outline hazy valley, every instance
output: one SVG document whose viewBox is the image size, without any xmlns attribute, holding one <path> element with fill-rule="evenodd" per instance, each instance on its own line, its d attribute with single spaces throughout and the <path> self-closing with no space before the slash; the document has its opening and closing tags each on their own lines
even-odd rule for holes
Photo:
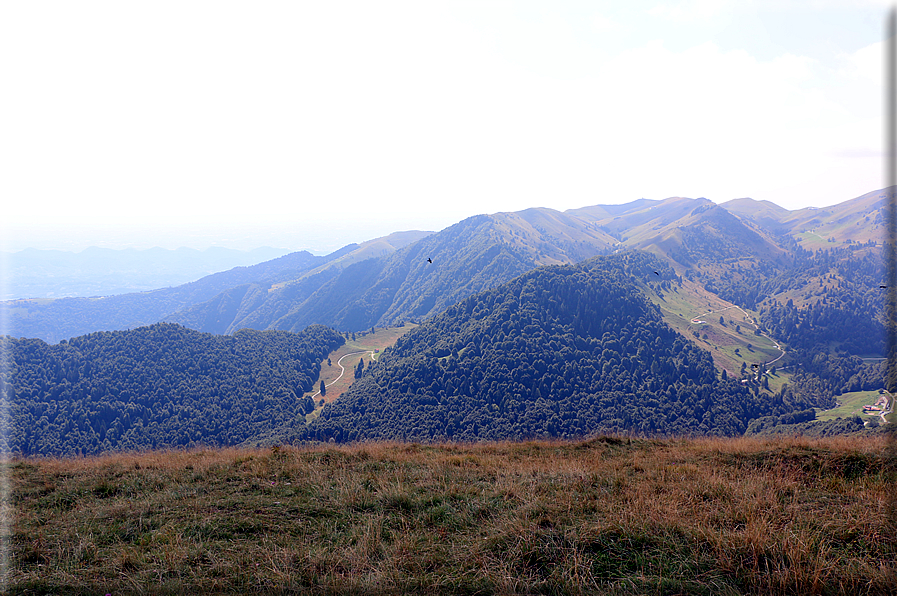
<svg viewBox="0 0 897 596">
<path fill-rule="evenodd" d="M 290 251 L 266 247 L 244 251 L 215 247 L 201 251 L 182 247 L 176 250 L 157 248 L 143 250 L 90 247 L 79 252 L 30 248 L 1 255 L 6 269 L 7 283 L 3 289 L 8 295 L 0 296 L 2 300 L 106 296 L 146 291 L 188 283 L 204 276 L 242 266 L 249 266 L 285 255 Z"/>
</svg>

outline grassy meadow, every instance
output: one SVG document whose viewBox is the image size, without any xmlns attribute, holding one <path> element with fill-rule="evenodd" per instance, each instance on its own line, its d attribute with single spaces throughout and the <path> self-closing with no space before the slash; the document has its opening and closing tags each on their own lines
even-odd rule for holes
<svg viewBox="0 0 897 596">
<path fill-rule="evenodd" d="M 874 416 L 867 416 L 862 409 L 864 405 L 874 405 L 879 398 L 879 392 L 875 390 L 870 391 L 861 391 L 845 393 L 836 397 L 839 406 L 828 410 L 818 411 L 817 415 L 817 419 L 822 420 L 829 420 L 837 418 L 847 418 L 857 414 L 865 419 L 872 419 Z"/>
<path fill-rule="evenodd" d="M 10 479 L 14 509 L 7 590 L 9 594 L 398 594 L 894 594 L 897 538 L 893 522 L 894 473 L 885 439 L 679 439 L 657 440 L 601 437 L 583 441 L 421 445 L 397 443 L 158 452 L 73 459 L 18 459 L 5 464 Z"/>
<path fill-rule="evenodd" d="M 756 313 L 744 310 L 710 293 L 694 281 L 684 280 L 682 287 L 676 287 L 671 291 L 664 291 L 662 297 L 657 292 L 647 291 L 646 296 L 660 308 L 664 321 L 681 334 L 712 354 L 716 366 L 727 370 L 729 374 L 738 376 L 743 363 L 749 367 L 753 364 L 776 361 L 776 365 L 782 366 L 787 360 L 778 358 L 783 354 L 769 337 L 754 335 Z M 692 323 L 695 318 L 702 323 Z M 773 388 L 773 378 L 769 386 Z M 718 322 L 721 316 L 724 323 Z"/>
<path fill-rule="evenodd" d="M 356 339 L 347 340 L 345 344 L 330 354 L 321 363 L 321 372 L 314 385 L 314 389 L 304 395 L 313 396 L 316 403 L 322 398 L 326 404 L 335 401 L 354 381 L 354 370 L 360 360 L 364 358 L 365 366 L 370 365 L 372 358 L 376 359 L 383 350 L 393 345 L 398 338 L 417 326 L 413 323 L 406 323 L 401 327 L 378 328 L 372 333 L 356 333 Z M 319 395 L 318 386 L 323 379 L 327 390 L 324 396 Z M 319 414 L 317 410 L 306 420 L 311 421 Z M 343 374 L 339 364 L 346 370 Z"/>
</svg>

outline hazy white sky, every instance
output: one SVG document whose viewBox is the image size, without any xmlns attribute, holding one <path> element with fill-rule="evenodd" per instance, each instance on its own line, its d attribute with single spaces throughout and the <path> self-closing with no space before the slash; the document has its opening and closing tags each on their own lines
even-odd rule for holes
<svg viewBox="0 0 897 596">
<path fill-rule="evenodd" d="M 0 182 L 7 247 L 63 245 L 269 245 L 325 250 L 399 229 L 439 229 L 473 214 L 541 206 L 559 209 L 677 196 L 706 197 L 719 203 L 739 196 L 770 200 L 790 209 L 836 203 L 884 186 L 882 144 L 882 43 L 887 2 L 809 0 L 648 2 L 435 0 L 209 2 L 156 0 L 152 2 L 35 0 L 0 4 Z"/>
</svg>

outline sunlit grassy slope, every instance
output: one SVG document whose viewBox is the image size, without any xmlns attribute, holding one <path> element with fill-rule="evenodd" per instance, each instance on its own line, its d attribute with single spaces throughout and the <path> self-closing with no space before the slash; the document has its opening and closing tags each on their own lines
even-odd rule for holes
<svg viewBox="0 0 897 596">
<path fill-rule="evenodd" d="M 755 335 L 756 326 L 751 321 L 756 319 L 756 313 L 741 308 L 709 292 L 697 283 L 685 279 L 681 287 L 674 283 L 671 290 L 660 290 L 656 283 L 642 289 L 646 296 L 660 308 L 664 321 L 680 333 L 711 353 L 716 366 L 737 376 L 743 363 L 750 369 L 751 365 L 775 361 L 782 353 L 768 337 Z M 787 356 L 774 363 L 780 367 L 786 362 Z M 773 389 L 773 378 L 769 386 Z M 719 323 L 721 316 L 724 323 Z M 696 324 L 693 320 L 702 321 Z"/>
<path fill-rule="evenodd" d="M 864 419 L 868 417 L 863 413 L 862 409 L 864 405 L 873 405 L 879 397 L 878 391 L 860 391 L 856 392 L 845 393 L 836 397 L 839 405 L 835 408 L 828 410 L 817 412 L 817 419 L 822 420 L 829 420 L 837 418 L 844 418 L 855 415 L 861 415 Z"/>
<path fill-rule="evenodd" d="M 14 493 L 9 594 L 293 594 L 297 593 L 556 594 L 892 594 L 897 536 L 887 510 L 894 479 L 885 462 L 886 439 L 759 439 L 637 440 L 604 437 L 580 442 L 495 443 L 471 445 L 366 444 L 353 446 L 153 453 L 67 460 L 18 460 L 6 465 Z"/>
<path fill-rule="evenodd" d="M 351 384 L 354 379 L 353 369 L 358 365 L 359 360 L 364 359 L 366 366 L 386 348 L 394 344 L 397 339 L 418 325 L 411 323 L 406 323 L 403 327 L 376 328 L 373 334 L 369 332 L 360 332 L 355 334 L 355 339 L 348 339 L 344 345 L 330 354 L 321 362 L 321 374 L 314 384 L 314 389 L 305 395 L 316 395 L 321 379 L 329 389 L 323 399 L 328 403 L 338 398 Z M 340 379 L 341 372 L 340 362 L 346 371 Z M 320 395 L 315 399 L 321 399 Z"/>
</svg>

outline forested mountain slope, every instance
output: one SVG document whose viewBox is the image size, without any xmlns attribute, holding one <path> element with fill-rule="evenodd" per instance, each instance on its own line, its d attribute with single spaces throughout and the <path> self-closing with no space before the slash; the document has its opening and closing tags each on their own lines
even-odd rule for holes
<svg viewBox="0 0 897 596">
<path fill-rule="evenodd" d="M 105 451 L 179 447 L 197 444 L 230 445 L 264 437 L 279 436 L 286 440 L 304 426 L 304 415 L 314 407 L 309 398 L 303 402 L 296 398 L 311 388 L 320 371 L 320 360 L 345 341 L 331 329 L 315 325 L 296 335 L 288 332 L 243 330 L 231 336 L 212 335 L 165 323 L 127 331 L 97 332 L 51 346 L 40 340 L 0 337 L 1 347 L 10 358 L 9 378 L 5 379 L 6 396 L 10 404 L 10 428 L 0 429 L 10 451 L 20 454 L 60 455 L 91 454 Z"/>
<path fill-rule="evenodd" d="M 649 251 L 665 259 L 679 274 L 699 281 L 715 294 L 723 287 L 735 289 L 720 297 L 738 302 L 751 309 L 757 297 L 750 290 L 755 286 L 756 277 L 788 266 L 788 252 L 780 246 L 776 239 L 749 220 L 745 221 L 706 199 L 691 199 L 676 197 L 662 201 L 648 202 L 635 202 L 615 213 L 594 207 L 566 212 L 585 219 L 616 237 L 620 243 L 619 248 L 634 248 Z"/>
<path fill-rule="evenodd" d="M 884 337 L 882 292 L 879 286 L 883 279 L 882 241 L 885 188 L 827 208 L 790 211 L 770 202 L 738 199 L 717 206 L 704 199 L 675 198 L 654 202 L 641 201 L 622 206 L 614 213 L 600 206 L 566 212 L 589 220 L 620 239 L 621 246 L 645 249 L 665 258 L 683 277 L 696 281 L 708 291 L 740 307 L 756 311 L 765 330 L 792 350 L 801 350 L 804 357 L 813 358 L 812 352 L 835 349 L 852 354 L 871 355 L 882 353 Z"/>
<path fill-rule="evenodd" d="M 809 252 L 797 246 L 792 249 L 794 266 L 759 286 L 768 297 L 758 304 L 761 318 L 770 333 L 786 342 L 793 348 L 807 352 L 818 351 L 825 352 L 827 347 L 833 346 L 852 354 L 867 355 L 884 353 L 885 332 L 884 321 L 884 292 L 879 286 L 884 277 L 883 264 L 879 250 L 854 245 L 843 248 L 834 248 Z"/>
<path fill-rule="evenodd" d="M 671 268 L 647 253 L 637 251 L 589 260 L 580 265 L 545 267 L 523 275 L 502 286 L 465 299 L 403 336 L 336 402 L 328 404 L 309 430 L 309 438 L 343 441 L 374 439 L 439 440 L 520 439 L 530 437 L 569 437 L 601 432 L 740 435 L 752 419 L 803 409 L 814 404 L 786 402 L 762 396 L 733 379 L 718 379 L 710 355 L 668 327 L 641 292 L 646 280 L 675 278 Z"/>
<path fill-rule="evenodd" d="M 233 291 L 187 311 L 171 315 L 168 320 L 209 331 L 226 332 L 243 327 L 299 330 L 312 323 L 324 324 L 342 330 L 358 330 L 432 316 L 471 294 L 499 285 L 540 265 L 574 262 L 609 251 L 614 238 L 585 222 L 550 209 L 530 209 L 522 212 L 475 216 L 404 247 L 387 256 L 367 260 L 347 267 L 328 279 L 310 278 L 263 293 L 247 288 Z M 233 317 L 228 324 L 218 322 Z"/>
</svg>

